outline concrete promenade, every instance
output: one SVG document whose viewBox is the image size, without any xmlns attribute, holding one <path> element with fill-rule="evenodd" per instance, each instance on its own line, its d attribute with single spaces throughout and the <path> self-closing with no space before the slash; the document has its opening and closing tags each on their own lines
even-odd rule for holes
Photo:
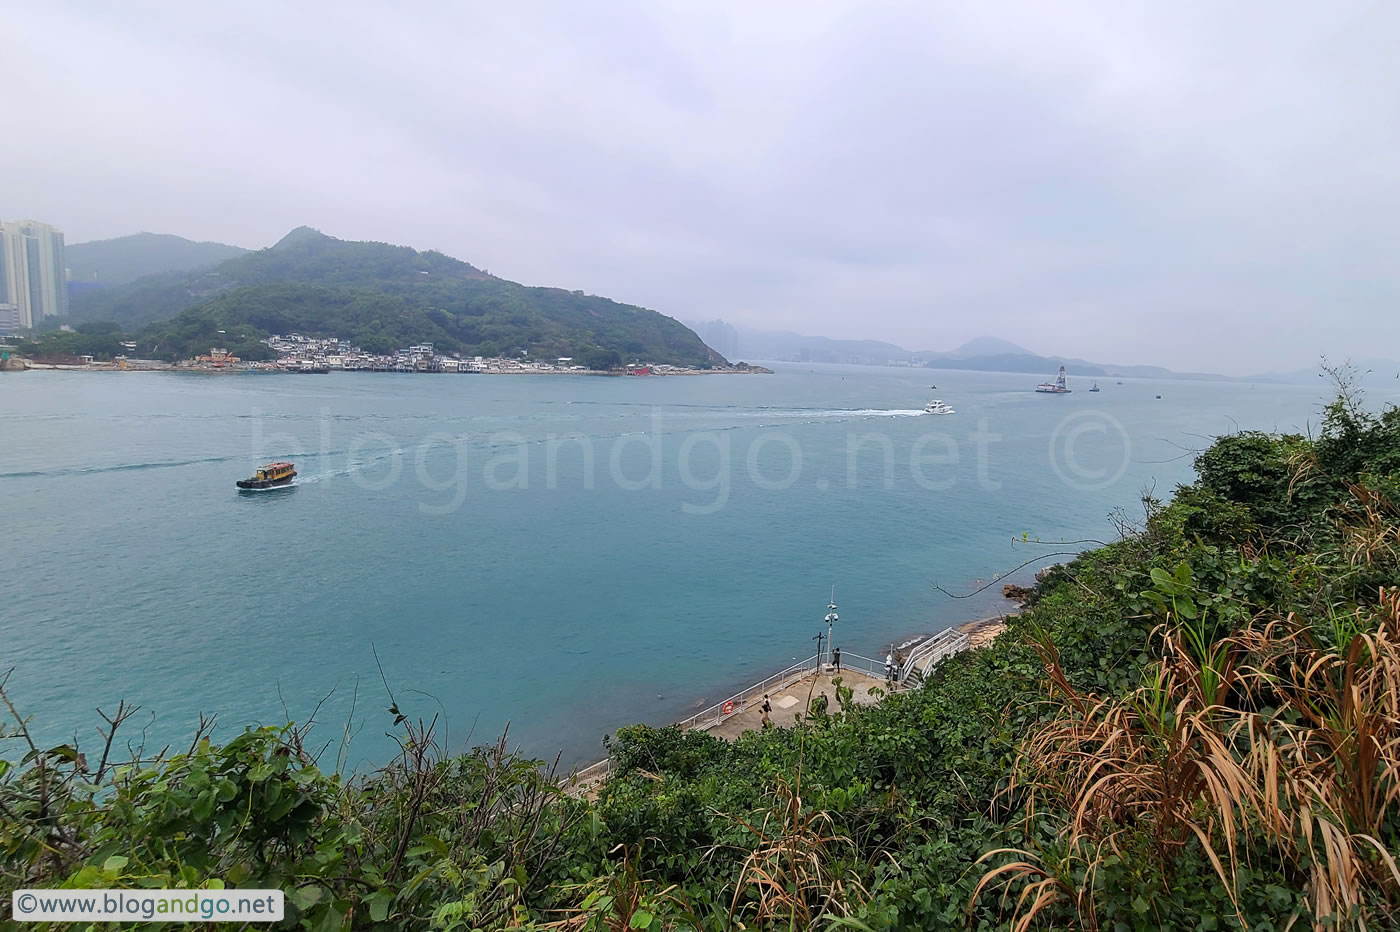
<svg viewBox="0 0 1400 932">
<path fill-rule="evenodd" d="M 726 715 L 721 704 L 678 724 L 684 730 L 704 730 L 724 740 L 735 740 L 744 733 L 762 729 L 762 698 L 767 692 L 772 708 L 770 719 L 774 727 L 789 728 L 795 725 L 799 715 L 805 715 L 810 701 L 820 695 L 826 697 L 828 711 L 839 711 L 834 680 L 838 675 L 825 669 L 802 669 L 799 664 L 733 697 L 733 710 Z M 840 675 L 841 685 L 853 689 L 852 703 L 867 706 L 877 704 L 889 689 L 882 674 L 883 662 L 851 654 L 850 662 L 867 668 L 863 670 L 844 663 Z M 1013 612 L 974 620 L 958 626 L 956 630 L 967 636 L 960 647 L 953 645 L 953 650 L 981 647 L 991 642 L 1005 629 L 1007 616 Z M 591 796 L 609 773 L 610 761 L 605 760 L 582 769 L 562 784 L 565 792 L 575 796 Z M 938 656 L 930 655 L 929 663 L 937 663 Z M 878 687 L 879 693 L 871 695 L 871 687 Z M 805 663 L 814 664 L 815 657 Z M 912 650 L 916 642 L 907 645 Z"/>
<path fill-rule="evenodd" d="M 840 675 L 814 670 L 766 690 L 773 708 L 770 717 L 774 727 L 788 728 L 796 724 L 798 715 L 805 714 L 808 702 L 819 695 L 826 696 L 829 711 L 839 711 L 834 680 L 839 677 L 842 685 L 853 689 L 852 703 L 863 705 L 875 705 L 882 696 L 869 693 L 871 686 L 886 690 L 885 679 L 843 667 Z M 760 685 L 744 693 L 734 700 L 735 710 L 727 716 L 720 712 L 718 721 L 707 716 L 704 723 L 708 726 L 680 724 L 684 730 L 704 730 L 722 739 L 732 741 L 747 731 L 761 730 L 761 707 L 765 689 Z M 609 773 L 610 760 L 604 760 L 576 772 L 560 785 L 570 796 L 591 798 Z"/>
<path fill-rule="evenodd" d="M 775 727 L 792 727 L 796 722 L 797 716 L 805 713 L 810 696 L 814 700 L 819 695 L 827 697 L 828 711 L 839 711 L 833 679 L 838 675 L 814 672 L 801 679 L 768 694 L 773 708 L 770 718 Z M 726 740 L 733 740 L 747 730 L 760 730 L 763 691 L 756 690 L 745 695 L 742 702 L 736 702 L 736 711 L 708 729 L 709 733 Z M 862 705 L 874 705 L 880 697 L 869 694 L 870 687 L 879 687 L 883 692 L 887 689 L 885 681 L 854 670 L 845 669 L 839 675 L 842 685 L 853 689 L 853 702 Z"/>
</svg>

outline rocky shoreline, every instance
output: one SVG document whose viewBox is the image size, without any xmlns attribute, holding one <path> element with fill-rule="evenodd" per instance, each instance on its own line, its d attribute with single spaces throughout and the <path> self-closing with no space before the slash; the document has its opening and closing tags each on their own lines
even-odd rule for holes
<svg viewBox="0 0 1400 932">
<path fill-rule="evenodd" d="M 131 372 L 171 372 L 228 375 L 287 373 L 295 370 L 272 366 L 244 366 L 236 367 L 191 365 L 160 363 L 144 363 L 123 365 L 107 362 L 96 362 L 88 364 L 48 363 L 12 356 L 0 365 L 0 371 Z M 628 376 L 649 378 L 685 376 L 773 374 L 773 370 L 760 366 L 746 366 L 726 368 L 662 371 L 653 371 L 640 376 L 627 370 L 501 370 L 485 369 L 464 373 L 441 372 L 395 373 L 403 374 L 449 375 L 456 374 L 497 375 L 589 376 L 616 377 Z M 351 372 L 372 372 L 382 374 L 374 370 L 335 370 Z"/>
</svg>

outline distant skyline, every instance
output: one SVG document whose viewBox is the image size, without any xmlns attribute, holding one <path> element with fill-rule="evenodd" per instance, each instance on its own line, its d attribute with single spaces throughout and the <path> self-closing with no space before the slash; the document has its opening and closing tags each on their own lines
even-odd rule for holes
<svg viewBox="0 0 1400 932">
<path fill-rule="evenodd" d="M 69 244 L 149 231 L 260 249 L 303 223 L 331 235 L 437 249 L 512 280 L 585 290 L 685 318 L 946 351 L 982 333 L 1003 336 L 1040 353 L 1236 374 L 1307 367 L 1319 357 L 1398 355 L 1400 344 L 1400 83 L 1400 7 L 1380 4 L 954 4 L 842 2 L 692 5 L 625 0 L 600 8 L 561 3 L 390 8 L 319 4 L 59 3 L 0 8 L 16 90 L 0 98 L 0 120 L 24 130 L 25 145 L 7 147 L 0 216 L 37 218 L 64 231 Z"/>
</svg>

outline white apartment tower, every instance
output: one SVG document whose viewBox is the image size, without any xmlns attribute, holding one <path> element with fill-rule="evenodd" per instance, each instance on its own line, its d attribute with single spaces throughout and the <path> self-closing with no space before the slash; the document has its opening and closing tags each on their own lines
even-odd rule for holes
<svg viewBox="0 0 1400 932">
<path fill-rule="evenodd" d="M 64 238 L 62 233 L 47 224 L 26 220 L 0 223 L 0 317 L 17 316 L 19 328 L 32 328 L 45 318 L 66 315 L 68 310 L 67 275 L 64 258 Z"/>
</svg>

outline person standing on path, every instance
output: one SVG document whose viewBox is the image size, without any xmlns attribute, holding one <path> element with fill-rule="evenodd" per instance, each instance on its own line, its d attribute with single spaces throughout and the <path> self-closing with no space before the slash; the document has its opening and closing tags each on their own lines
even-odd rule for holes
<svg viewBox="0 0 1400 932">
<path fill-rule="evenodd" d="M 834 672 L 839 675 L 841 666 L 841 656 L 840 647 L 833 648 L 832 657 L 834 668 Z"/>
<path fill-rule="evenodd" d="M 768 694 L 765 693 L 761 707 L 761 724 L 763 729 L 767 729 L 773 726 L 770 718 L 771 706 Z"/>
<path fill-rule="evenodd" d="M 885 664 L 887 681 L 892 687 L 895 679 L 895 667 L 892 653 L 887 653 Z"/>
</svg>

